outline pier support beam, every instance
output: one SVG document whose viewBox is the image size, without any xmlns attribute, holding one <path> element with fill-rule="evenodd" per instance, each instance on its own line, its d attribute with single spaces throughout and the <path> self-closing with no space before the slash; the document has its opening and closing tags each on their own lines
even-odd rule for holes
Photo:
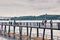
<svg viewBox="0 0 60 40">
<path fill-rule="evenodd" d="M 39 37 L 39 28 L 37 28 L 37 37 Z"/>
<path fill-rule="evenodd" d="M 12 31 L 14 31 L 13 36 L 14 34 L 14 40 L 15 38 L 15 29 L 16 23 L 14 19 L 14 27 L 13 25 L 14 30 Z"/>
<path fill-rule="evenodd" d="M 28 35 L 28 22 L 26 23 L 27 29 L 27 37 Z M 28 40 L 28 38 L 26 39 Z"/>
<path fill-rule="evenodd" d="M 3 22 L 1 25 L 1 35 L 3 31 Z"/>
<path fill-rule="evenodd" d="M 19 30 L 20 36 L 20 40 L 22 40 L 22 27 L 19 26 Z"/>
<path fill-rule="evenodd" d="M 31 40 L 32 28 L 30 28 L 30 40 Z"/>
<path fill-rule="evenodd" d="M 6 31 L 6 24 L 4 30 L 4 34 L 6 37 L 6 33 L 5 35 Z"/>
<path fill-rule="evenodd" d="M 53 29 L 51 29 L 51 40 L 53 40 Z"/>
<path fill-rule="evenodd" d="M 15 25 L 14 27 L 14 33 L 13 34 L 15 39 Z"/>
<path fill-rule="evenodd" d="M 52 26 L 53 23 L 51 19 L 50 23 L 51 31 L 51 40 L 53 40 L 53 24 Z"/>
<path fill-rule="evenodd" d="M 9 24 L 8 35 L 10 38 L 10 34 L 9 36 L 10 32 L 10 21 Z"/>
<path fill-rule="evenodd" d="M 43 40 L 44 40 L 45 33 L 45 29 L 44 27 L 43 34 Z"/>
<path fill-rule="evenodd" d="M 46 24 L 47 20 L 46 19 L 44 23 L 45 25 L 44 24 L 45 27 L 43 31 L 43 40 L 44 40 L 45 32 Z"/>
<path fill-rule="evenodd" d="M 37 28 L 37 37 L 39 37 L 39 33 L 40 23 L 37 22 L 37 26 L 39 26 L 39 28 Z"/>
</svg>

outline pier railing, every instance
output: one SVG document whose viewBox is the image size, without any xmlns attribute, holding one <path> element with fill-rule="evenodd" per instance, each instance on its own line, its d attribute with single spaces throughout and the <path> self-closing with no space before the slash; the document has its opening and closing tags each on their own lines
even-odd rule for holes
<svg viewBox="0 0 60 40">
<path fill-rule="evenodd" d="M 1 28 L 0 30 L 4 33 L 2 34 L 8 34 L 8 36 L 11 37 L 9 36 L 13 34 L 13 38 L 15 38 L 15 36 L 19 36 L 20 38 L 20 40 L 22 40 L 22 38 L 27 38 L 27 40 L 31 40 L 31 39 L 38 40 L 55 40 L 53 34 L 53 30 L 58 30 L 59 28 L 60 27 L 55 27 L 54 28 L 53 23 L 46 22 L 48 23 L 45 22 L 46 23 L 38 22 L 16 22 L 16 21 L 15 19 L 12 23 L 12 21 L 4 22 L 0 22 Z M 46 34 L 46 39 L 45 37 L 45 29 L 50 29 L 51 31 L 51 36 L 50 34 L 51 38 L 49 39 Z M 31 35 L 32 33 L 32 28 L 36 28 L 37 29 L 36 33 L 37 33 L 35 38 L 31 36 L 33 35 Z M 42 36 L 42 37 L 39 38 L 39 29 L 44 29 Z M 23 27 L 25 27 L 27 30 L 26 34 L 28 35 L 23 35 L 22 32 Z M 19 34 L 16 34 L 15 31 L 16 27 L 19 27 Z M 10 30 L 11 30 L 10 27 L 13 26 L 13 33 L 11 33 Z M 8 33 L 7 33 L 6 29 L 7 30 L 6 26 L 7 27 L 8 25 Z M 57 40 L 59 40 L 60 38 L 58 37 L 57 36 Z M 57 22 L 55 26 L 59 25 L 57 24 Z M 47 23 L 48 24 L 50 25 L 48 27 Z M 29 31 L 29 27 L 30 29 L 30 34 Z M 4 25 L 4 29 L 3 31 L 3 27 Z M 28 39 L 29 37 L 30 39 Z"/>
</svg>

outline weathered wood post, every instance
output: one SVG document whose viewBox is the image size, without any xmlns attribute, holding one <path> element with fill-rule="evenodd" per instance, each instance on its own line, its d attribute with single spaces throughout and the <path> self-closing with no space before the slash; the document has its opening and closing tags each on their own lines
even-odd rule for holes
<svg viewBox="0 0 60 40">
<path fill-rule="evenodd" d="M 40 21 L 38 25 L 39 25 L 39 29 L 40 27 Z"/>
<path fill-rule="evenodd" d="M 26 22 L 27 32 L 27 37 L 28 35 L 28 22 Z M 28 40 L 28 38 L 26 39 Z"/>
<path fill-rule="evenodd" d="M 1 34 L 3 34 L 3 21 L 1 24 Z"/>
<path fill-rule="evenodd" d="M 31 40 L 32 28 L 33 27 L 30 27 L 30 40 Z M 31 22 L 30 25 L 31 26 Z"/>
<path fill-rule="evenodd" d="M 37 28 L 37 37 L 39 37 L 39 28 Z"/>
<path fill-rule="evenodd" d="M 5 23 L 4 33 L 5 37 L 7 32 L 6 31 L 6 24 L 8 23 Z"/>
<path fill-rule="evenodd" d="M 39 37 L 39 28 L 37 28 L 37 37 Z M 37 21 L 37 25 L 38 27 L 38 23 Z"/>
<path fill-rule="evenodd" d="M 15 33 L 16 21 L 14 19 L 14 26 L 13 24 L 14 31 L 13 29 L 14 34 L 13 32 L 14 38 L 15 40 Z"/>
<path fill-rule="evenodd" d="M 50 23 L 51 31 L 51 40 L 53 40 L 53 24 L 52 26 L 53 23 L 51 19 Z"/>
<path fill-rule="evenodd" d="M 32 28 L 31 26 L 30 31 L 30 40 L 31 40 Z"/>
<path fill-rule="evenodd" d="M 22 25 L 21 27 L 22 23 L 20 23 L 19 26 L 19 28 L 20 40 L 22 40 Z"/>
<path fill-rule="evenodd" d="M 10 20 L 9 23 L 8 35 L 10 38 Z"/>
</svg>

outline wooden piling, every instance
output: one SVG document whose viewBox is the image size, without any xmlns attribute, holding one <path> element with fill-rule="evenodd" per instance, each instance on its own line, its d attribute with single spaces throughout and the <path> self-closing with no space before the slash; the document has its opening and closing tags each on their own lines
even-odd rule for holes
<svg viewBox="0 0 60 40">
<path fill-rule="evenodd" d="M 1 35 L 3 31 L 3 23 L 1 23 Z"/>
<path fill-rule="evenodd" d="M 53 26 L 52 20 L 50 21 L 51 33 L 51 40 L 53 40 L 53 28 L 52 30 Z"/>
<path fill-rule="evenodd" d="M 8 35 L 10 38 L 10 20 L 9 23 Z"/>
<path fill-rule="evenodd" d="M 44 23 L 45 25 L 44 24 L 45 27 L 43 31 L 43 40 L 44 40 L 45 32 L 46 24 L 47 20 L 46 19 Z"/>
<path fill-rule="evenodd" d="M 14 24 L 13 28 L 14 28 L 13 32 L 14 38 L 15 40 L 15 27 L 16 23 L 14 19 Z"/>
<path fill-rule="evenodd" d="M 28 22 L 26 23 L 27 29 L 27 37 L 28 35 Z M 28 38 L 26 39 L 28 40 Z"/>
<path fill-rule="evenodd" d="M 31 40 L 32 28 L 30 28 L 30 40 Z"/>
<path fill-rule="evenodd" d="M 20 25 L 19 28 L 20 40 L 22 40 L 22 27 Z"/>
<path fill-rule="evenodd" d="M 6 31 L 7 33 L 6 29 L 6 25 L 5 23 L 4 34 L 6 37 Z"/>
<path fill-rule="evenodd" d="M 37 37 L 39 37 L 39 28 L 37 28 Z"/>
</svg>

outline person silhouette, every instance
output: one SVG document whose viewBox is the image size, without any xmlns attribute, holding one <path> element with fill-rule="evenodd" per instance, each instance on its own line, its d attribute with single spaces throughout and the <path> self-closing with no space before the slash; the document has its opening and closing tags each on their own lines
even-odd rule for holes
<svg viewBox="0 0 60 40">
<path fill-rule="evenodd" d="M 50 20 L 50 24 L 52 27 L 52 20 Z"/>
</svg>

